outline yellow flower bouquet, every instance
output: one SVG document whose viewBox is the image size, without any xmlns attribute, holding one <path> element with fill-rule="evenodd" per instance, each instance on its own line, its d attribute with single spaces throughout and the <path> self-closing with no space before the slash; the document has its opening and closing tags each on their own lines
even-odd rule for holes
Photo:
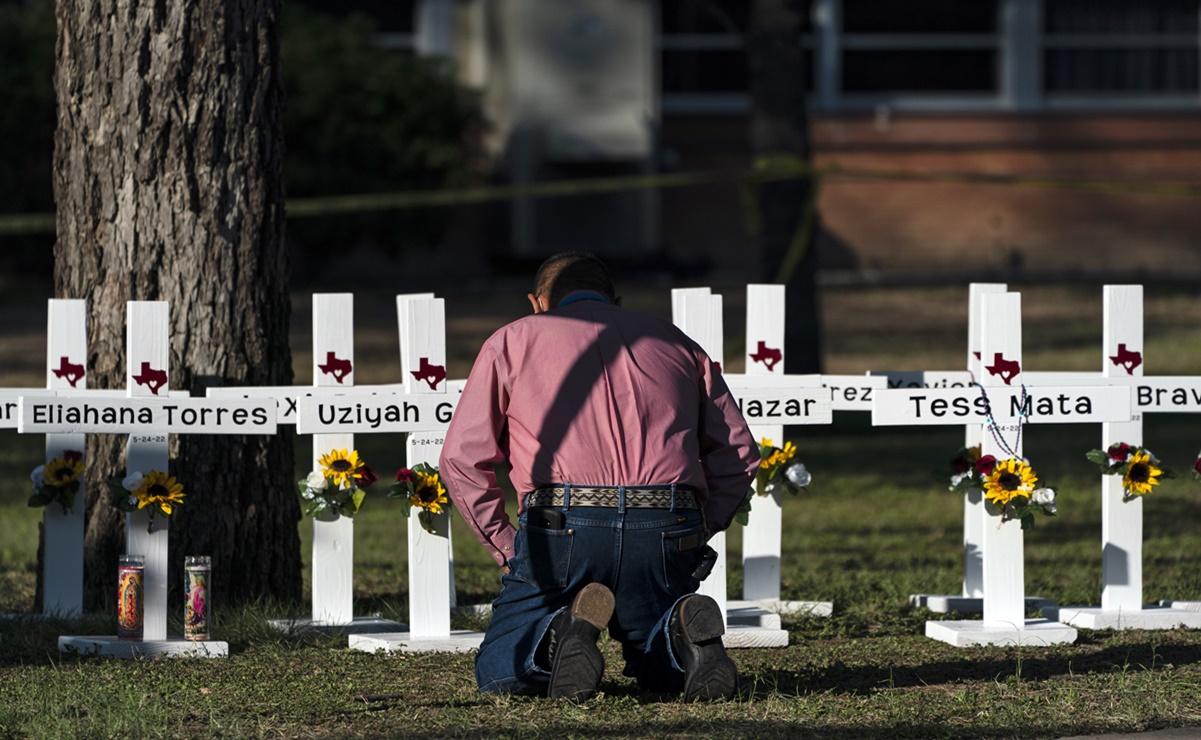
<svg viewBox="0 0 1201 740">
<path fill-rule="evenodd" d="M 360 509 L 366 494 L 365 488 L 377 480 L 376 474 L 359 456 L 356 450 L 333 449 L 318 459 L 320 469 L 312 472 L 297 484 L 302 499 L 306 502 L 304 512 L 307 516 L 316 517 L 325 513 L 331 513 L 352 518 Z"/>
<path fill-rule="evenodd" d="M 28 501 L 28 506 L 35 508 L 47 506 L 58 501 L 64 514 L 69 513 L 73 508 L 74 499 L 80 485 L 85 468 L 82 462 L 82 452 L 67 449 L 61 457 L 56 457 L 44 465 L 36 467 L 31 474 L 33 492 Z"/>
<path fill-rule="evenodd" d="M 754 488 L 748 491 L 747 495 L 735 514 L 735 521 L 745 526 L 749 520 L 752 495 L 766 496 L 778 489 L 794 495 L 806 490 L 812 479 L 811 475 L 804 464 L 794 460 L 797 451 L 794 443 L 786 441 L 783 447 L 775 447 L 771 439 L 762 438 L 760 445 L 761 462 L 755 477 Z"/>
<path fill-rule="evenodd" d="M 420 463 L 412 468 L 402 468 L 397 471 L 394 482 L 387 493 L 388 498 L 400 500 L 403 505 L 403 513 L 406 518 L 410 517 L 412 508 L 419 508 L 418 519 L 423 528 L 432 534 L 437 534 L 434 517 L 445 512 L 449 513 L 450 504 L 445 487 L 440 478 L 438 469 L 425 463 Z"/>
<path fill-rule="evenodd" d="M 152 528 L 153 519 L 156 515 L 171 516 L 176 506 L 184 505 L 186 497 L 182 484 L 166 472 L 151 470 L 143 475 L 140 471 L 132 471 L 123 478 L 110 479 L 108 483 L 116 508 L 128 512 L 149 508 L 151 523 L 148 527 L 149 532 Z"/>
<path fill-rule="evenodd" d="M 1097 464 L 1104 475 L 1122 475 L 1123 501 L 1127 502 L 1152 492 L 1162 479 L 1174 478 L 1175 474 L 1167 468 L 1146 448 L 1139 446 L 1132 446 L 1124 442 L 1117 442 L 1104 450 L 1094 449 L 1086 453 L 1086 458 Z"/>
<path fill-rule="evenodd" d="M 1036 512 L 1053 517 L 1057 511 L 1056 493 L 1053 488 L 1038 485 L 1038 476 L 1026 460 L 1014 458 L 997 461 L 993 455 L 984 455 L 976 461 L 975 466 L 983 477 L 982 487 L 986 501 L 993 505 L 993 510 L 1000 514 L 1002 521 L 1020 519 L 1023 530 L 1034 527 Z"/>
</svg>

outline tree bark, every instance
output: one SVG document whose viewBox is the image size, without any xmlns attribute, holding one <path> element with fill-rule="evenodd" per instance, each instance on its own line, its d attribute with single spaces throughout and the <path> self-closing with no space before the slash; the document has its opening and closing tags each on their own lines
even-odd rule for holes
<svg viewBox="0 0 1201 740">
<path fill-rule="evenodd" d="M 125 321 L 127 300 L 162 300 L 170 303 L 170 387 L 203 396 L 208 386 L 291 384 L 289 265 L 284 239 L 282 88 L 279 61 L 281 0 L 130 2 L 123 0 L 57 0 L 57 120 L 54 165 L 57 224 L 55 295 L 89 300 L 89 388 L 125 387 Z M 172 436 L 171 471 L 184 485 L 188 503 L 170 516 L 171 591 L 177 592 L 184 554 L 213 555 L 213 595 L 219 605 L 261 596 L 300 599 L 299 507 L 295 496 L 293 436 Z M 85 609 L 111 608 L 118 556 L 124 547 L 124 517 L 111 505 L 105 481 L 124 474 L 125 435 L 90 435 L 87 447 Z"/>
<path fill-rule="evenodd" d="M 808 73 L 802 42 L 807 4 L 796 0 L 754 0 L 747 43 L 751 99 L 750 144 L 755 160 L 788 159 L 811 163 L 811 148 L 804 79 Z M 799 242 L 795 240 L 815 184 L 812 180 L 796 179 L 762 183 L 758 190 L 762 219 L 763 279 L 770 282 L 784 281 L 788 315 L 785 325 L 785 366 L 790 373 L 821 373 L 821 328 L 816 289 L 817 251 L 815 247 L 818 221 L 814 207 L 812 225 Z M 780 269 L 799 257 L 793 269 Z M 790 256 L 790 250 L 799 250 L 799 254 Z"/>
</svg>

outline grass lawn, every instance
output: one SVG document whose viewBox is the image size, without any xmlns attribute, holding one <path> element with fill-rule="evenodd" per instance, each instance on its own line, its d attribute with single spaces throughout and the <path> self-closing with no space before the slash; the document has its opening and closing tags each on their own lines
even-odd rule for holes
<svg viewBox="0 0 1201 740">
<path fill-rule="evenodd" d="M 306 615 L 308 605 L 265 603 L 216 609 L 214 635 L 230 643 L 230 657 L 216 660 L 118 660 L 60 654 L 55 643 L 59 634 L 113 634 L 112 612 L 69 622 L 24 616 L 0 621 L 0 737 L 263 736 L 286 737 L 375 736 L 1004 737 L 1044 737 L 1201 724 L 1201 632 L 1189 630 L 1104 632 L 1081 630 L 1077 643 L 1063 646 L 954 648 L 923 637 L 925 620 L 939 616 L 907 607 L 912 593 L 958 593 L 962 574 L 962 501 L 937 476 L 963 441 L 959 428 L 871 428 L 863 415 L 838 414 L 833 428 L 809 429 L 793 438 L 815 479 L 807 494 L 785 500 L 782 598 L 833 601 L 834 617 L 788 619 L 789 647 L 733 651 L 743 679 L 741 695 L 733 702 L 690 705 L 643 693 L 621 675 L 617 646 L 603 643 L 609 666 L 598 698 L 579 706 L 539 699 L 484 696 L 475 692 L 471 655 L 373 655 L 348 651 L 345 638 L 280 635 L 264 626 L 266 617 Z M 963 366 L 967 288 L 827 290 L 822 298 L 828 371 L 853 374 L 869 369 L 955 369 Z M 1084 452 L 1101 444 L 1097 426 L 1029 427 L 1023 442 L 1033 465 L 1059 492 L 1059 517 L 1043 518 L 1025 537 L 1026 592 L 1070 605 L 1100 602 L 1100 483 Z M 1145 421 L 1144 441 L 1181 474 L 1145 499 L 1144 594 L 1148 604 L 1164 598 L 1201 600 L 1201 485 L 1186 474 L 1201 444 L 1201 422 L 1185 415 L 1156 415 Z M 1023 291 L 1026 368 L 1100 369 L 1101 292 L 1098 286 L 1026 286 Z M 26 507 L 28 473 L 41 455 L 41 439 L 2 432 L 0 441 L 0 612 L 29 612 L 32 606 L 39 513 Z M 376 491 L 356 518 L 355 613 L 407 618 L 407 566 L 401 517 L 393 504 Z M 1201 373 L 1201 294 L 1148 286 L 1145 294 L 1147 374 Z M 447 307 L 453 375 L 461 375 L 486 331 L 523 311 L 518 294 Z M 395 317 L 382 310 L 356 314 L 360 383 L 395 380 Z M 494 567 L 457 517 L 453 529 L 459 604 L 486 603 L 500 590 Z M 36 337 L 0 329 L 0 352 L 33 353 L 32 372 L 9 362 L 0 385 L 39 385 Z M 363 435 L 360 451 L 369 460 L 394 458 L 401 438 Z M 741 529 L 735 525 L 729 537 L 730 594 L 741 593 Z M 717 289 L 727 294 L 727 349 L 738 347 L 741 320 L 736 288 Z M 667 290 L 632 293 L 626 304 L 667 316 Z M 304 300 L 299 299 L 293 348 L 307 348 Z M 306 382 L 309 358 L 297 351 L 297 383 Z M 307 460 L 312 446 L 302 437 L 297 459 Z M 455 627 L 482 626 L 463 619 Z"/>
</svg>

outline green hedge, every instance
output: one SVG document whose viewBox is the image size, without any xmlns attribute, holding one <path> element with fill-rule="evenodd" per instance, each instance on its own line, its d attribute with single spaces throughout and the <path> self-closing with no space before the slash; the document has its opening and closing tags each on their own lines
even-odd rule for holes
<svg viewBox="0 0 1201 740">
<path fill-rule="evenodd" d="M 284 13 L 282 49 L 286 98 L 284 120 L 286 154 L 285 174 L 288 197 L 298 197 L 454 187 L 465 183 L 472 173 L 472 142 L 481 125 L 474 97 L 455 83 L 449 68 L 372 44 L 375 25 L 366 15 L 332 18 L 287 2 Z M 54 6 L 50 0 L 31 0 L 27 3 L 0 3 L 0 163 L 0 213 L 37 213 L 53 211 L 52 165 L 55 118 L 53 80 L 55 31 Z M 446 216 L 445 208 L 432 210 L 307 219 L 290 227 L 289 240 L 310 256 L 369 242 L 391 253 L 411 245 L 436 243 Z M 50 274 L 52 235 L 1 237 L 5 255 L 4 266 Z"/>
</svg>

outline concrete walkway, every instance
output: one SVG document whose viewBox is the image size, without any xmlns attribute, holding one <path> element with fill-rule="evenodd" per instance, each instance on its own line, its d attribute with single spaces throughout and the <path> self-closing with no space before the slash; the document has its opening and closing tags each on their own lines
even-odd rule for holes
<svg viewBox="0 0 1201 740">
<path fill-rule="evenodd" d="M 1155 731 L 1124 733 L 1114 733 L 1098 735 L 1082 735 L 1060 738 L 1060 740 L 1196 740 L 1201 738 L 1201 727 L 1193 727 L 1189 728 L 1174 728 Z"/>
</svg>

